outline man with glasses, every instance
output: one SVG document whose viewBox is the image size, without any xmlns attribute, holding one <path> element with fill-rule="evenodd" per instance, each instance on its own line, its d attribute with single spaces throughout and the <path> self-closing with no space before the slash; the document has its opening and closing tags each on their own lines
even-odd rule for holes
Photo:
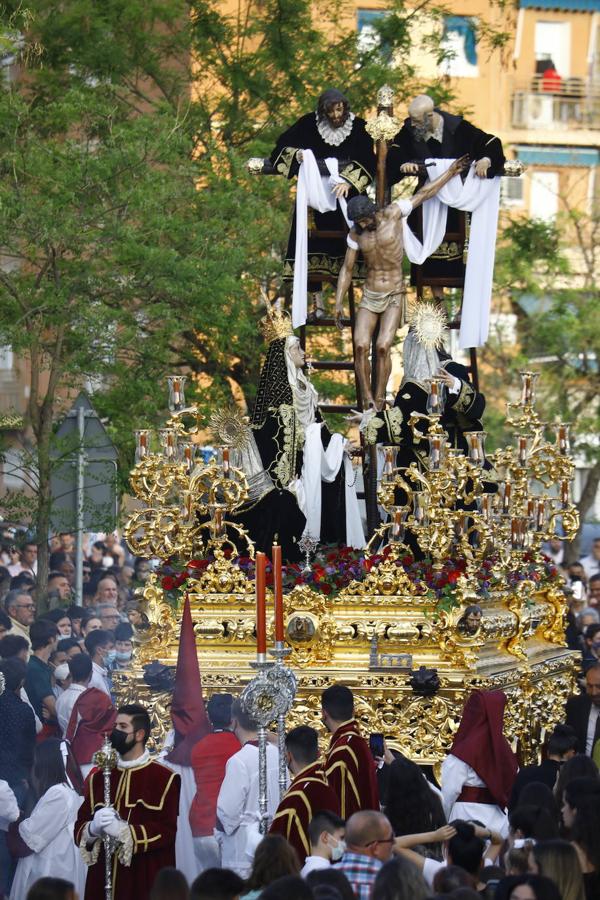
<svg viewBox="0 0 600 900">
<path fill-rule="evenodd" d="M 10 633 L 20 635 L 26 639 L 30 649 L 31 647 L 31 642 L 29 634 L 29 628 L 35 619 L 36 613 L 36 606 L 29 593 L 21 589 L 16 589 L 8 592 L 5 599 L 5 609 L 11 621 L 11 628 Z"/>
<path fill-rule="evenodd" d="M 345 833 L 346 851 L 336 868 L 346 876 L 358 900 L 369 900 L 376 877 L 383 864 L 391 858 L 395 839 L 391 824 L 383 813 L 372 810 L 366 810 L 352 815 L 346 824 Z"/>
<path fill-rule="evenodd" d="M 117 767 L 111 771 L 110 806 L 104 806 L 104 777 L 101 769 L 94 769 L 86 781 L 84 802 L 80 808 L 74 831 L 75 842 L 80 846 L 84 860 L 89 867 L 84 900 L 105 900 L 104 875 L 105 871 L 103 837 L 110 836 L 114 845 L 113 882 L 113 900 L 128 900 L 132 897 L 148 897 L 156 875 L 161 868 L 175 866 L 175 843 L 179 805 L 180 776 L 151 758 L 146 746 L 151 730 L 150 718 L 146 709 L 136 703 L 119 707 L 110 741 L 118 754 Z"/>
<path fill-rule="evenodd" d="M 100 619 L 103 629 L 109 631 L 114 631 L 121 621 L 121 618 L 116 606 L 108 603 L 102 603 L 97 606 L 98 615 Z"/>
</svg>

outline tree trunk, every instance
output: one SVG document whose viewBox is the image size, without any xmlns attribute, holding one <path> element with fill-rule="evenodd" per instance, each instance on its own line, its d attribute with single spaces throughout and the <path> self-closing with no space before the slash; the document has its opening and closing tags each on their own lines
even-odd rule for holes
<svg viewBox="0 0 600 900">
<path fill-rule="evenodd" d="M 593 506 L 598 489 L 600 485 L 600 460 L 598 460 L 588 472 L 579 503 L 577 505 L 580 517 L 580 528 L 578 533 L 573 541 L 565 545 L 565 557 L 564 561 L 566 565 L 576 561 L 580 558 L 580 541 L 583 524 L 588 513 Z"/>
</svg>

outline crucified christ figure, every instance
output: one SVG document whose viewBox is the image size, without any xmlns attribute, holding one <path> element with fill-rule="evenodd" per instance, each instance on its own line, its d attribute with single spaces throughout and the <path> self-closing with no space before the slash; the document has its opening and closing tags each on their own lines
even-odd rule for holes
<svg viewBox="0 0 600 900">
<path fill-rule="evenodd" d="M 348 217 L 355 223 L 347 238 L 348 247 L 338 279 L 336 293 L 336 324 L 341 328 L 344 297 L 351 283 L 353 269 L 358 251 L 362 251 L 366 263 L 367 273 L 361 301 L 357 309 L 354 333 L 355 367 L 362 397 L 363 409 L 382 409 L 385 401 L 385 393 L 391 370 L 391 350 L 397 328 L 405 322 L 406 292 L 402 270 L 404 247 L 402 221 L 411 211 L 436 194 L 449 180 L 468 166 L 469 158 L 465 155 L 453 162 L 444 175 L 425 185 L 409 200 L 396 200 L 380 210 L 365 196 L 354 197 L 348 204 Z M 372 338 L 379 321 L 380 326 L 376 344 L 376 371 L 375 392 L 372 391 L 369 355 Z"/>
</svg>

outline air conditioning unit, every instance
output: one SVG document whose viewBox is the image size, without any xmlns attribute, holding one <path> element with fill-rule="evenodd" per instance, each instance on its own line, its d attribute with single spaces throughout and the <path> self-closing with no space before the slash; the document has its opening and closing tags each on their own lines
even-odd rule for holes
<svg viewBox="0 0 600 900">
<path fill-rule="evenodd" d="M 525 127 L 535 129 L 548 128 L 552 128 L 554 121 L 554 97 L 551 95 L 539 94 L 526 94 L 526 104 Z"/>
</svg>

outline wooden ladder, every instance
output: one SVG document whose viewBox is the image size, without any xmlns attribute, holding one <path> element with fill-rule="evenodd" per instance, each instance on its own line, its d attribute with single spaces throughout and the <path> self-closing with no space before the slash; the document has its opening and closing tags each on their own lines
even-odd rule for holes
<svg viewBox="0 0 600 900">
<path fill-rule="evenodd" d="M 348 291 L 349 311 L 350 315 L 342 318 L 342 326 L 351 330 L 353 356 L 351 361 L 330 359 L 312 360 L 312 368 L 316 371 L 354 371 L 356 403 L 346 404 L 324 403 L 318 405 L 322 413 L 338 414 L 349 413 L 354 409 L 363 410 L 363 401 L 354 363 L 355 290 L 352 282 Z M 377 496 L 377 458 L 375 448 L 367 446 L 361 434 L 361 449 L 364 491 L 357 492 L 357 497 L 365 502 L 368 537 L 370 537 L 379 523 Z M 300 328 L 300 341 L 302 348 L 306 351 L 307 339 L 313 329 L 335 327 L 335 318 L 327 315 L 309 322 Z M 327 283 L 335 286 L 337 279 L 331 276 L 308 277 L 308 291 L 315 282 Z M 341 238 L 345 241 L 346 233 L 328 231 L 317 231 L 312 233 L 314 237 Z M 371 349 L 371 370 L 373 382 L 375 377 L 375 347 L 377 336 L 377 331 L 373 337 Z"/>
</svg>

